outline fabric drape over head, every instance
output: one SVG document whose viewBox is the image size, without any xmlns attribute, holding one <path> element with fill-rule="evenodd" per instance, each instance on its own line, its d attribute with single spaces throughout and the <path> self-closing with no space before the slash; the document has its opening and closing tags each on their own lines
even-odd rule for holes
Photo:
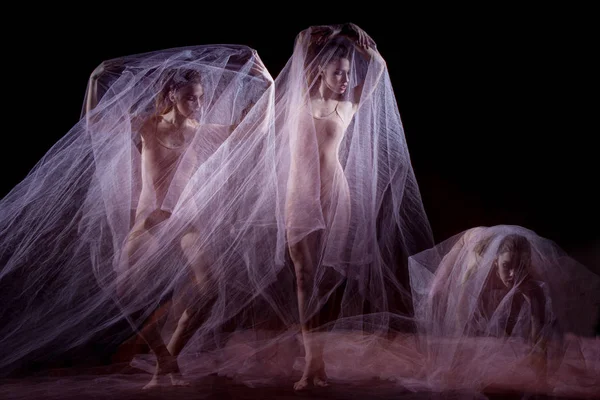
<svg viewBox="0 0 600 400">
<path fill-rule="evenodd" d="M 407 257 L 433 245 L 433 238 L 414 173 L 394 92 L 384 59 L 372 45 L 369 51 L 359 45 L 358 38 L 334 25 L 309 27 L 297 36 L 292 56 L 276 79 L 276 129 L 279 147 L 279 171 L 288 246 L 292 252 L 300 248 L 310 249 L 313 293 L 308 301 L 308 314 L 313 315 L 321 309 L 334 292 L 341 308 L 336 317 L 339 324 L 374 324 L 373 329 L 389 327 L 388 312 L 410 312 L 406 263 Z M 325 70 L 335 63 L 342 63 L 341 69 L 331 72 L 345 79 L 339 90 L 331 87 L 324 77 Z M 325 112 L 319 108 L 323 90 L 338 90 L 338 97 Z M 362 314 L 371 314 L 363 321 Z"/>
<path fill-rule="evenodd" d="M 518 226 L 501 225 L 473 228 L 452 237 L 429 249 L 410 258 L 410 278 L 421 350 L 426 364 L 424 368 L 425 382 L 434 389 L 482 389 L 487 386 L 518 391 L 538 391 L 571 395 L 591 393 L 600 389 L 598 378 L 600 348 L 594 338 L 595 325 L 600 307 L 600 276 L 570 257 L 552 241 L 541 237 L 531 230 Z"/>
<path fill-rule="evenodd" d="M 239 314 L 266 287 L 276 279 L 283 237 L 278 231 L 275 138 L 273 128 L 274 82 L 255 51 L 242 45 L 205 45 L 157 51 L 109 60 L 99 66 L 90 79 L 81 120 L 39 161 L 33 170 L 0 202 L 0 377 L 35 365 L 51 367 L 60 354 L 74 365 L 115 350 L 115 346 L 132 334 L 131 326 L 139 328 L 152 312 L 169 299 L 186 299 L 172 304 L 164 331 L 166 336 L 185 307 L 210 307 L 210 316 L 198 333 L 198 338 L 217 331 L 224 323 Z M 172 119 L 175 106 L 190 111 L 183 122 Z"/>
</svg>

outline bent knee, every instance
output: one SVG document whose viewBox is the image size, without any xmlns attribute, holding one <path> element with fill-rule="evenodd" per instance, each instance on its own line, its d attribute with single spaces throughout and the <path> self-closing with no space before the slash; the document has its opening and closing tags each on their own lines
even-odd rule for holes
<svg viewBox="0 0 600 400">
<path fill-rule="evenodd" d="M 180 242 L 182 249 L 187 250 L 199 247 L 199 234 L 196 232 L 189 232 L 184 234 L 181 238 Z"/>
</svg>

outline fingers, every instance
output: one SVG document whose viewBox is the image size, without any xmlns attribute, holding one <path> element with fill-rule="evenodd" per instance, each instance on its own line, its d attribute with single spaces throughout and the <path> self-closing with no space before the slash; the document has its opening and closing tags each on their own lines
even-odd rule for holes
<svg viewBox="0 0 600 400">
<path fill-rule="evenodd" d="M 314 38 L 314 42 L 317 44 L 323 43 L 322 42 L 332 33 L 332 29 L 328 27 L 314 27 L 311 33 Z"/>
<path fill-rule="evenodd" d="M 345 24 L 345 32 L 349 37 L 353 37 L 357 45 L 365 49 L 376 48 L 375 42 L 366 32 L 356 25 L 352 23 Z M 317 45 L 322 45 L 334 34 L 334 30 L 330 27 L 320 27 L 314 28 L 311 33 L 313 42 Z"/>
<path fill-rule="evenodd" d="M 352 23 L 348 23 L 348 28 L 356 35 L 356 39 L 357 45 L 363 48 L 368 49 L 369 47 L 370 37 L 360 28 L 354 24 Z"/>
</svg>

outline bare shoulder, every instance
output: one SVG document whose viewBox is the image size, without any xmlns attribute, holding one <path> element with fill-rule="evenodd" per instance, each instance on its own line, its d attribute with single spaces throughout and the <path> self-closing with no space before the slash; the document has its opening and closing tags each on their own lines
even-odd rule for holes
<svg viewBox="0 0 600 400">
<path fill-rule="evenodd" d="M 358 108 L 358 103 L 353 103 L 352 101 L 346 100 L 342 100 L 344 101 L 340 101 L 337 107 L 338 113 L 343 117 L 341 118 L 345 121 L 350 121 L 356 112 Z"/>
<path fill-rule="evenodd" d="M 223 134 L 228 134 L 232 132 L 234 127 L 233 125 L 211 124 L 202 124 L 201 126 L 199 123 L 197 129 L 202 132 L 209 132 Z"/>
<path fill-rule="evenodd" d="M 138 118 L 136 122 L 139 126 L 139 131 L 142 138 L 147 139 L 152 136 L 159 127 L 160 122 L 163 118 L 159 116 L 153 116 L 144 119 Z"/>
<path fill-rule="evenodd" d="M 197 129 L 202 125 L 199 122 L 194 119 L 188 119 L 187 122 L 188 126 L 193 129 Z"/>
<path fill-rule="evenodd" d="M 339 102 L 338 106 L 338 110 L 342 111 L 353 111 L 358 105 L 358 104 L 352 101 L 348 100 L 343 100 Z"/>
</svg>

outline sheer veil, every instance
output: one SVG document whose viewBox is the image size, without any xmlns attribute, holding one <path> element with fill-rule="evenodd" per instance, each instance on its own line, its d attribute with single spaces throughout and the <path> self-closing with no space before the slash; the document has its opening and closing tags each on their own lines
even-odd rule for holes
<svg viewBox="0 0 600 400">
<path fill-rule="evenodd" d="M 539 236 L 534 231 L 518 226 L 501 225 L 473 228 L 447 239 L 433 248 L 410 257 L 411 290 L 414 300 L 419 344 L 425 361 L 424 372 L 428 386 L 437 390 L 460 389 L 481 390 L 489 386 L 497 389 L 587 396 L 600 388 L 598 378 L 600 349 L 594 337 L 595 319 L 600 309 L 600 277 L 570 257 L 552 241 Z"/>
<path fill-rule="evenodd" d="M 296 35 L 292 55 L 274 80 L 255 50 L 243 45 L 199 45 L 129 55 L 103 62 L 91 73 L 79 121 L 49 150 L 24 179 L 0 201 L 0 378 L 19 377 L 59 368 L 125 364 L 129 371 L 155 373 L 161 357 L 149 340 L 155 327 L 162 345 L 177 358 L 177 372 L 188 378 L 218 374 L 250 386 L 325 384 L 327 379 L 345 387 L 363 382 L 370 396 L 383 389 L 466 394 L 475 398 L 494 391 L 589 397 L 600 392 L 600 341 L 593 335 L 600 309 L 600 276 L 571 258 L 557 244 L 524 227 L 512 225 L 478 226 L 435 243 L 416 177 L 386 61 L 372 38 L 354 24 L 311 26 Z M 113 374 L 106 381 L 128 385 L 134 380 Z"/>
<path fill-rule="evenodd" d="M 163 50 L 119 58 L 102 63 L 91 75 L 81 119 L 37 164 L 33 170 L 0 202 L 0 319 L 0 377 L 26 369 L 62 366 L 52 361 L 60 356 L 70 365 L 94 364 L 93 354 L 110 354 L 159 308 L 177 298 L 168 309 L 163 331 L 166 338 L 184 309 L 191 306 L 211 312 L 196 337 L 210 336 L 247 306 L 277 276 L 282 238 L 278 226 L 273 112 L 274 82 L 254 50 L 242 45 L 206 45 Z M 193 77 L 200 88 L 178 101 L 185 105 L 201 104 L 179 129 L 172 128 L 167 117 L 179 92 Z"/>
<path fill-rule="evenodd" d="M 293 54 L 275 80 L 274 122 L 276 150 L 278 245 L 274 260 L 277 279 L 267 286 L 246 311 L 252 315 L 252 323 L 244 328 L 238 325 L 219 351 L 204 352 L 192 342 L 182 353 L 180 365 L 190 373 L 217 372 L 251 385 L 293 384 L 307 364 L 307 339 L 315 339 L 323 353 L 325 373 L 333 380 L 347 382 L 360 378 L 379 376 L 380 372 L 369 367 L 361 368 L 359 359 L 372 364 L 371 356 L 382 349 L 379 342 L 390 335 L 411 333 L 415 330 L 409 286 L 408 256 L 433 246 L 433 238 L 413 170 L 399 113 L 385 62 L 374 47 L 370 53 L 359 50 L 356 37 L 336 26 L 310 27 L 296 37 Z M 348 62 L 347 95 L 341 96 L 337 105 L 321 115 L 311 98 L 320 83 L 319 70 L 342 54 Z M 311 328 L 310 336 L 304 336 L 303 323 L 316 318 L 320 324 Z M 298 255 L 313 267 L 299 274 Z M 208 359 L 214 361 L 212 368 L 205 365 Z M 301 299 L 300 290 L 310 294 Z M 414 366 L 401 367 L 408 373 Z"/>
<path fill-rule="evenodd" d="M 312 26 L 297 35 L 292 57 L 276 79 L 276 127 L 279 149 L 278 160 L 281 189 L 288 245 L 292 252 L 300 244 L 315 241 L 313 296 L 307 301 L 309 314 L 317 313 L 332 296 L 336 297 L 340 310 L 336 318 L 338 324 L 373 324 L 370 329 L 389 329 L 388 312 L 399 312 L 405 315 L 411 310 L 408 288 L 407 257 L 433 245 L 433 238 L 415 177 L 401 120 L 385 61 L 373 44 L 368 51 L 358 44 L 358 36 L 351 31 L 345 32 L 342 26 Z M 345 91 L 328 110 L 318 110 L 323 68 L 341 58 L 347 60 Z"/>
</svg>

